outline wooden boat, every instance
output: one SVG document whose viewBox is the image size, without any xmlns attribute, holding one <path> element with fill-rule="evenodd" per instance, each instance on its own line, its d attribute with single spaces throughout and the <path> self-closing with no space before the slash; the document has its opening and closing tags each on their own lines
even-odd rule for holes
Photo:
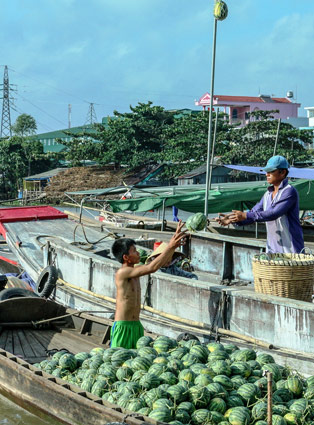
<svg viewBox="0 0 314 425">
<path fill-rule="evenodd" d="M 93 424 L 100 425 L 110 422 L 138 425 L 145 423 L 157 424 L 153 420 L 108 402 L 64 380 L 51 375 L 33 365 L 48 358 L 57 350 L 65 349 L 74 354 L 84 351 L 88 352 L 95 347 L 108 347 L 108 342 L 112 320 L 97 317 L 86 312 L 80 312 L 60 305 L 52 301 L 38 297 L 6 299 L 0 303 L 0 389 L 3 393 L 28 409 L 36 409 L 49 415 L 62 423 L 69 425 Z M 297 369 L 300 374 L 314 375 L 314 355 L 306 355 L 299 353 L 268 346 L 264 343 L 256 340 L 249 343 L 244 339 L 235 338 L 234 335 L 217 334 L 211 336 L 204 330 L 191 325 L 188 330 L 196 336 L 203 342 L 208 342 L 221 337 L 221 342 L 233 343 L 242 348 L 252 348 L 260 352 L 270 353 L 275 359 L 278 364 L 289 366 L 293 369 Z M 183 331 L 177 328 L 175 336 Z M 169 334 L 169 329 L 164 327 L 165 334 Z M 157 335 L 150 334 L 153 338 Z"/>
<path fill-rule="evenodd" d="M 185 248 L 199 277 L 198 281 L 175 276 L 160 272 L 141 278 L 142 287 L 143 323 L 147 330 L 160 334 L 166 326 L 169 333 L 174 332 L 178 326 L 182 329 L 192 324 L 213 333 L 217 327 L 287 349 L 310 354 L 314 352 L 314 344 L 312 324 L 314 320 L 314 305 L 311 303 L 256 293 L 252 284 L 253 278 L 251 264 L 252 256 L 263 251 L 265 243 L 261 240 L 200 232 L 190 238 Z M 35 207 L 31 209 L 0 210 L 1 230 L 8 244 L 18 259 L 20 266 L 41 286 L 40 276 L 42 271 L 53 266 L 57 269 L 58 277 L 51 296 L 63 305 L 80 310 L 110 310 L 110 313 L 96 313 L 101 317 L 109 317 L 115 309 L 115 293 L 114 276 L 119 266 L 110 253 L 111 244 L 116 236 L 133 237 L 143 246 L 152 248 L 155 241 L 169 240 L 172 233 L 134 229 L 125 229 L 120 233 L 102 228 L 100 223 L 78 222 L 68 219 L 67 215 L 50 207 Z"/>
</svg>

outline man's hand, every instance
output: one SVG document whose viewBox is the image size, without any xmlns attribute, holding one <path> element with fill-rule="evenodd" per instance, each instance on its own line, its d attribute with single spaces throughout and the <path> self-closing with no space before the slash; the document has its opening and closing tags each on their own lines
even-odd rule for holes
<svg viewBox="0 0 314 425">
<path fill-rule="evenodd" d="M 217 216 L 214 220 L 220 224 L 220 225 L 225 226 L 229 225 L 231 222 L 230 215 L 232 214 L 228 214 L 218 213 L 218 218 Z"/>
<path fill-rule="evenodd" d="M 247 217 L 246 212 L 244 212 L 237 210 L 232 210 L 232 213 L 230 215 L 230 219 L 232 223 L 239 222 L 245 220 L 246 220 Z"/>
<path fill-rule="evenodd" d="M 182 230 L 185 224 L 182 220 L 179 220 L 176 230 L 174 234 L 169 242 L 169 246 L 173 248 L 176 248 L 180 246 L 185 244 L 185 242 L 187 234 L 187 230 L 183 231 Z"/>
</svg>

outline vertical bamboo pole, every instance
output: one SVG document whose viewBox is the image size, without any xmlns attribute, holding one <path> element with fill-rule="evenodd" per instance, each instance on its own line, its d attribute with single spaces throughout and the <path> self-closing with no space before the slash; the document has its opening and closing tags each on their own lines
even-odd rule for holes
<svg viewBox="0 0 314 425">
<path fill-rule="evenodd" d="M 267 423 L 268 425 L 272 425 L 272 373 L 267 371 L 267 375 L 266 373 L 267 379 Z"/>
</svg>

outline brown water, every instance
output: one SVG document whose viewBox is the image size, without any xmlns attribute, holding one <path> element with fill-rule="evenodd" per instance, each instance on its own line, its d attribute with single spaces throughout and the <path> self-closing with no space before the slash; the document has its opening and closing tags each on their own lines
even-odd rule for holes
<svg viewBox="0 0 314 425">
<path fill-rule="evenodd" d="M 40 417 L 25 410 L 12 402 L 0 394 L 0 425 L 60 425 L 60 423 L 51 418 L 47 417 L 43 418 L 43 415 L 37 412 Z"/>
</svg>

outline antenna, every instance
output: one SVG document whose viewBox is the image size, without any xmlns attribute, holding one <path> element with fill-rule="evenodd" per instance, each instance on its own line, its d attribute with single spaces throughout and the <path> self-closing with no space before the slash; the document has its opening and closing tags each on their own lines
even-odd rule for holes
<svg viewBox="0 0 314 425">
<path fill-rule="evenodd" d="M 68 127 L 70 130 L 71 126 L 71 115 L 72 105 L 70 104 L 68 104 Z"/>
<path fill-rule="evenodd" d="M 2 86 L 3 97 L 1 98 L 3 101 L 2 111 L 1 128 L 1 138 L 5 138 L 13 136 L 12 135 L 11 128 L 10 105 L 10 88 L 8 72 L 8 67 L 9 66 L 5 65 L 4 72 L 3 82 L 0 86 Z"/>
<path fill-rule="evenodd" d="M 87 115 L 85 125 L 89 125 L 88 124 L 92 125 L 92 124 L 97 122 L 96 112 L 95 111 L 94 107 L 94 103 L 90 103 L 89 109 Z"/>
</svg>

